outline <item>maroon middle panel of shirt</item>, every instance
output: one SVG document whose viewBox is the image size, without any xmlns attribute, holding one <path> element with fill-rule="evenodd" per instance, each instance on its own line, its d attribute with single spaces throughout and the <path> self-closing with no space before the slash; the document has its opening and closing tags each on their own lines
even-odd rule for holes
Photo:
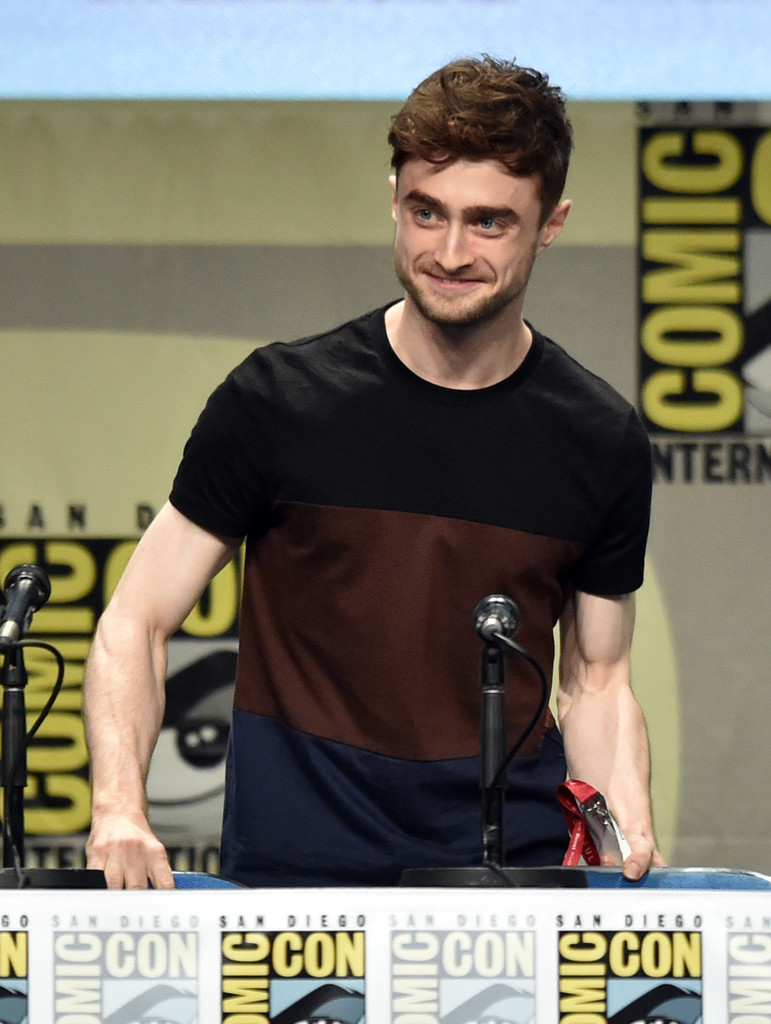
<svg viewBox="0 0 771 1024">
<path fill-rule="evenodd" d="M 514 639 L 536 658 L 550 681 L 554 651 L 552 632 L 567 596 L 560 577 L 582 552 L 582 544 L 479 523 L 423 514 L 285 502 L 278 507 L 278 524 L 256 542 L 247 545 L 245 594 L 235 704 L 238 709 L 280 719 L 295 729 L 386 755 L 417 760 L 444 760 L 478 754 L 482 641 L 474 630 L 473 611 L 480 599 L 495 592 L 513 597 L 521 611 L 521 626 Z M 535 712 L 542 692 L 537 672 L 517 654 L 506 657 L 506 698 L 509 744 L 514 743 Z M 548 710 L 521 753 L 532 753 L 553 721 Z"/>
</svg>

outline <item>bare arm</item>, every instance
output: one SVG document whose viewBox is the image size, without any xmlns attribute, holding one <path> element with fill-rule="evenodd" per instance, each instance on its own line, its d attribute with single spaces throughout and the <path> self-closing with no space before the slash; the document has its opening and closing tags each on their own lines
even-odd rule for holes
<svg viewBox="0 0 771 1024">
<path fill-rule="evenodd" d="M 566 607 L 561 623 L 562 646 L 558 708 L 570 776 L 589 783 L 604 795 L 627 838 L 631 851 L 624 865 L 624 875 L 633 880 L 639 879 L 651 866 L 665 863 L 656 847 L 650 804 L 650 761 L 647 731 L 642 712 L 632 692 L 630 677 L 630 656 L 635 604 L 633 594 L 609 599 L 578 592 Z"/>
<path fill-rule="evenodd" d="M 168 638 L 178 629 L 210 580 L 233 556 L 240 542 L 219 537 L 202 530 L 167 503 L 143 536 L 98 624 L 87 665 L 84 686 L 84 712 L 91 765 L 92 797 L 92 830 L 87 846 L 89 868 L 103 869 L 109 887 L 145 888 L 149 879 L 158 888 L 174 887 L 172 873 L 163 846 L 152 833 L 147 819 L 145 786 L 151 755 L 158 737 L 165 703 L 166 651 Z"/>
</svg>

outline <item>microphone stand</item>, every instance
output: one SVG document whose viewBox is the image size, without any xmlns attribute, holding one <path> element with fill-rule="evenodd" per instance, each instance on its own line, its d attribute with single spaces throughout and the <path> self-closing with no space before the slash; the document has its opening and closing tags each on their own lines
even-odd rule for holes
<svg viewBox="0 0 771 1024">
<path fill-rule="evenodd" d="M 3 824 L 3 867 L 23 866 L 24 861 L 24 789 L 26 785 L 27 764 L 25 740 L 26 734 L 25 689 L 27 677 L 22 648 L 13 645 L 6 653 L 2 674 L 3 697 L 2 726 Z"/>
<path fill-rule="evenodd" d="M 105 889 L 106 883 L 103 872 L 91 869 L 53 869 L 25 867 L 24 792 L 27 779 L 27 744 L 50 707 L 58 691 L 57 684 L 43 713 L 27 736 L 24 689 L 28 681 L 21 644 L 12 644 L 5 651 L 5 659 L 1 675 L 3 688 L 2 729 L 3 841 L 3 865 L 0 871 L 0 889 L 42 888 L 69 889 Z M 55 651 L 50 645 L 41 642 L 35 645 Z M 62 674 L 64 663 L 57 654 Z"/>
<path fill-rule="evenodd" d="M 548 684 L 543 670 L 536 659 L 512 640 L 519 623 L 519 610 L 512 598 L 495 593 L 480 601 L 474 611 L 475 628 L 485 642 L 482 654 L 482 696 L 480 718 L 480 782 L 482 805 L 482 865 L 478 866 L 408 868 L 402 871 L 399 886 L 427 887 L 555 887 L 588 888 L 584 872 L 562 867 L 504 867 L 505 833 L 505 797 L 507 769 L 512 758 L 536 725 L 548 702 Z M 540 680 L 542 699 L 531 722 L 513 749 L 506 754 L 505 673 L 504 648 L 512 649 L 528 662 Z"/>
<path fill-rule="evenodd" d="M 485 643 L 482 655 L 482 676 L 480 778 L 483 862 L 485 866 L 502 867 L 504 862 L 505 836 L 505 823 L 504 814 L 506 781 L 505 774 L 500 771 L 506 752 L 505 721 L 505 665 L 501 643 L 496 639 L 490 639 Z"/>
</svg>

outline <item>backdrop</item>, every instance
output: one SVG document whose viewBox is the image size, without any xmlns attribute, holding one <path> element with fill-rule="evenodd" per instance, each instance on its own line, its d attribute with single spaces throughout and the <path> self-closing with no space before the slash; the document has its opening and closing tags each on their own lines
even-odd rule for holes
<svg viewBox="0 0 771 1024">
<path fill-rule="evenodd" d="M 387 129 L 395 104 L 384 102 L 18 102 L 0 103 L 0 312 L 4 464 L 0 484 L 0 580 L 20 562 L 39 562 L 53 576 L 52 600 L 35 616 L 34 633 L 56 644 L 67 661 L 63 692 L 30 749 L 27 800 L 28 863 L 79 864 L 90 814 L 87 761 L 80 714 L 82 671 L 94 623 L 142 530 L 165 499 L 184 441 L 209 391 L 254 345 L 315 332 L 399 295 L 391 269 Z M 635 685 L 652 736 L 655 813 L 662 846 L 672 863 L 730 866 L 771 872 L 771 805 L 761 797 L 766 779 L 769 585 L 770 379 L 771 109 L 757 104 L 638 105 L 627 103 L 572 103 L 577 145 L 567 193 L 575 203 L 560 242 L 538 260 L 525 312 L 534 323 L 638 405 L 654 440 L 657 478 L 646 585 L 641 593 L 634 656 Z M 171 647 L 167 717 L 150 777 L 151 816 L 179 867 L 215 867 L 240 571 L 235 562 L 215 581 Z M 27 711 L 32 722 L 49 694 L 56 668 L 45 652 L 28 651 Z"/>
</svg>

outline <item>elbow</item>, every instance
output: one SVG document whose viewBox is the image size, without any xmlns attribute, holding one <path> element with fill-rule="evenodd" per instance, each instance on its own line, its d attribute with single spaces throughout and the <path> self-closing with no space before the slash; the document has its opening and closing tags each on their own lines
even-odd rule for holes
<svg viewBox="0 0 771 1024">
<path fill-rule="evenodd" d="M 572 711 L 579 707 L 585 708 L 617 701 L 620 695 L 630 690 L 630 666 L 629 659 L 623 658 L 612 662 L 581 663 L 580 666 L 573 665 L 569 671 L 565 671 L 563 666 L 557 698 L 557 709 L 561 725 L 568 720 Z"/>
<path fill-rule="evenodd" d="M 103 612 L 98 622 L 94 637 L 95 641 L 106 650 L 114 653 L 121 650 L 136 652 L 140 650 L 154 651 L 165 648 L 169 638 L 169 632 L 156 622 L 140 608 L 125 607 L 114 598 Z"/>
</svg>

